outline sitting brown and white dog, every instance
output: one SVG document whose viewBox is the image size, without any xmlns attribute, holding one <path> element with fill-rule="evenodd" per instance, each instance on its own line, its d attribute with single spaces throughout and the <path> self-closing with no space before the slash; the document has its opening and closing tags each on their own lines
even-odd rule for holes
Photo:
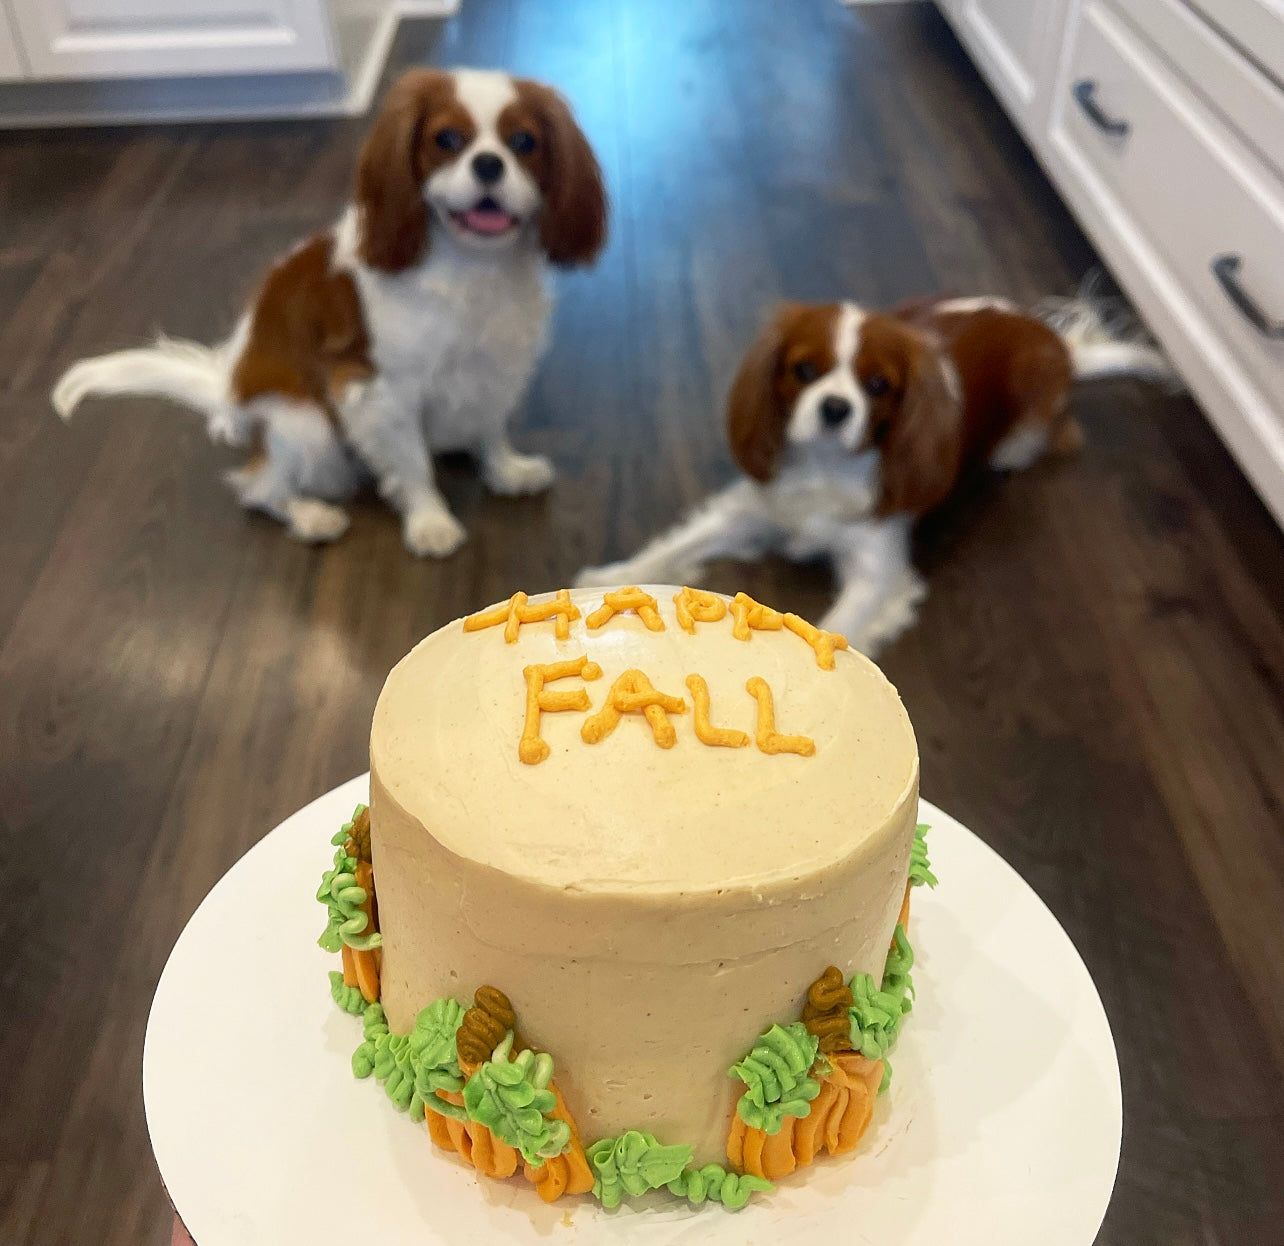
<svg viewBox="0 0 1284 1246">
<path fill-rule="evenodd" d="M 967 471 L 987 463 L 999 469 L 1021 470 L 1044 453 L 1074 450 L 1083 437 L 1068 407 L 1073 379 L 1125 374 L 1171 378 L 1170 366 L 1153 348 L 1112 340 L 1090 302 L 1070 301 L 1060 309 L 1061 331 L 1001 299 L 920 300 L 886 312 L 869 312 L 852 303 L 783 306 L 750 348 L 731 387 L 725 416 L 732 455 L 748 478 L 734 483 L 674 530 L 658 538 L 628 561 L 581 571 L 579 585 L 699 581 L 705 561 L 719 557 L 746 559 L 774 549 L 796 559 L 829 558 L 840 590 L 822 625 L 869 654 L 913 623 L 926 588 L 909 561 L 914 523 L 944 502 Z"/>
<path fill-rule="evenodd" d="M 339 505 L 368 472 L 402 518 L 404 543 L 414 554 L 446 556 L 465 538 L 434 482 L 431 454 L 462 449 L 478 455 L 486 484 L 499 493 L 520 494 L 544 490 L 554 478 L 549 460 L 516 452 L 506 430 L 543 348 L 551 306 L 545 270 L 592 262 L 605 241 L 606 199 L 597 160 L 566 104 L 549 86 L 497 72 L 415 70 L 405 74 L 390 91 L 359 156 L 353 202 L 335 226 L 303 242 L 271 270 L 227 342 L 213 348 L 163 339 L 150 348 L 122 351 L 77 363 L 57 382 L 52 401 L 64 419 L 90 394 L 140 393 L 166 396 L 204 412 L 212 438 L 254 447 L 249 463 L 228 476 L 243 505 L 277 517 L 302 541 L 330 541 L 342 535 L 349 520 Z"/>
</svg>

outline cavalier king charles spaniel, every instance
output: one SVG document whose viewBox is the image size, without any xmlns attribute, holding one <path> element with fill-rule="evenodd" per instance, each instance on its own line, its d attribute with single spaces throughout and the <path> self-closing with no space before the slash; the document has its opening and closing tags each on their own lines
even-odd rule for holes
<svg viewBox="0 0 1284 1246">
<path fill-rule="evenodd" d="M 413 554 L 445 557 L 466 537 L 435 484 L 431 454 L 458 449 L 476 454 L 488 487 L 502 494 L 527 494 L 548 488 L 555 472 L 547 459 L 517 452 L 506 429 L 542 351 L 551 307 L 546 269 L 592 263 L 605 243 L 607 205 L 598 162 L 563 99 L 546 85 L 496 72 L 416 69 L 393 86 L 359 156 L 353 202 L 335 226 L 306 240 L 271 269 L 228 341 L 214 348 L 169 340 L 78 362 L 57 382 L 52 402 L 65 419 L 88 394 L 162 394 L 205 413 L 212 438 L 251 447 L 250 459 L 228 477 L 242 504 L 278 518 L 301 541 L 331 541 L 344 534 L 349 520 L 339 503 L 370 475 L 402 519 L 404 543 Z"/>
<path fill-rule="evenodd" d="M 1092 303 L 1072 300 L 1061 306 L 1059 328 L 1000 299 L 919 300 L 886 312 L 869 312 L 852 303 L 783 306 L 748 351 L 731 388 L 725 417 L 732 454 L 747 478 L 732 484 L 682 524 L 623 562 L 582 571 L 578 584 L 695 582 L 707 560 L 719 557 L 747 559 L 773 549 L 795 559 L 828 558 L 838 581 L 838 596 L 821 625 L 868 654 L 912 625 L 926 588 L 910 562 L 913 525 L 947 499 L 966 472 L 985 464 L 1008 471 L 1027 467 L 1045 452 L 1074 451 L 1083 437 L 1068 405 L 1073 379 L 1125 374 L 1171 378 L 1169 364 L 1148 346 L 1113 340 Z"/>
</svg>

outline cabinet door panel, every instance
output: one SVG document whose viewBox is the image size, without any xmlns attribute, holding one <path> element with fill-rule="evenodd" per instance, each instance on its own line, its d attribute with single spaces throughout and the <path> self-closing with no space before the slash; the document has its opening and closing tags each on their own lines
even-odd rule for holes
<svg viewBox="0 0 1284 1246">
<path fill-rule="evenodd" d="M 965 0 L 959 19 L 961 32 L 985 68 L 993 84 L 1023 126 L 1034 127 L 1045 114 L 1059 54 L 1068 0 Z"/>
<path fill-rule="evenodd" d="M 0 2 L 0 82 L 22 80 L 26 75 L 25 67 L 18 43 L 16 34 L 12 26 L 7 9 Z"/>
<path fill-rule="evenodd" d="M 204 75 L 323 69 L 334 66 L 324 0 L 10 0 L 34 78 L 50 79 Z"/>
<path fill-rule="evenodd" d="M 1188 0 L 1192 7 L 1201 12 L 1215 28 L 1223 32 L 1248 55 L 1279 80 L 1284 80 L 1284 0 Z"/>
</svg>

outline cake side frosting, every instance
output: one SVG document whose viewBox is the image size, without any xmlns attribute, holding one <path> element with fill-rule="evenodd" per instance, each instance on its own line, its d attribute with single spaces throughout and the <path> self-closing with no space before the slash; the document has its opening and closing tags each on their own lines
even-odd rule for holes
<svg viewBox="0 0 1284 1246">
<path fill-rule="evenodd" d="M 859 976 L 847 984 L 832 964 L 809 986 L 800 1021 L 767 1026 L 750 1051 L 728 1071 L 744 1083 L 726 1140 L 727 1163 L 693 1163 L 693 1148 L 634 1129 L 584 1145 L 575 1120 L 553 1081 L 554 1058 L 521 1045 L 516 1012 L 506 994 L 489 984 L 477 987 L 472 1008 L 452 998 L 437 999 L 420 1011 L 410 1034 L 392 1034 L 379 1001 L 380 934 L 373 874 L 360 872 L 369 863 L 369 809 L 361 805 L 332 841 L 338 848 L 333 869 L 325 871 L 316 898 L 327 907 L 328 923 L 318 941 L 326 950 L 343 949 L 343 971 L 330 973 L 332 996 L 339 1007 L 362 1018 L 363 1040 L 351 1059 L 356 1077 L 376 1076 L 393 1104 L 427 1126 L 431 1140 L 491 1179 L 522 1175 L 546 1203 L 568 1194 L 592 1193 L 605 1207 L 661 1187 L 697 1205 L 710 1200 L 735 1211 L 778 1179 L 814 1162 L 823 1153 L 840 1156 L 857 1148 L 874 1115 L 875 1101 L 892 1079 L 888 1055 L 912 1006 L 914 957 L 907 938 L 912 888 L 935 885 L 924 838 L 928 827 L 918 825 L 904 899 L 880 984 Z M 365 977 L 345 953 L 354 949 L 372 962 Z"/>
<path fill-rule="evenodd" d="M 502 982 L 523 1019 L 524 1037 L 557 1054 L 561 1090 L 587 1138 L 617 1137 L 630 1130 L 691 1143 L 697 1164 L 721 1158 L 737 1087 L 725 1072 L 749 1050 L 766 1020 L 799 1015 L 809 985 L 827 964 L 847 978 L 881 977 L 909 871 L 917 801 L 917 750 L 896 691 L 870 662 L 781 621 L 756 603 L 720 601 L 720 618 L 704 594 L 684 621 L 680 589 L 642 586 L 644 608 L 609 609 L 601 592 L 563 594 L 493 608 L 494 623 L 448 625 L 419 646 L 391 673 L 375 714 L 371 743 L 373 848 L 379 882 L 383 1006 L 393 1032 L 406 1032 L 429 1001 Z M 555 672 L 557 679 L 530 676 L 531 667 Z"/>
</svg>

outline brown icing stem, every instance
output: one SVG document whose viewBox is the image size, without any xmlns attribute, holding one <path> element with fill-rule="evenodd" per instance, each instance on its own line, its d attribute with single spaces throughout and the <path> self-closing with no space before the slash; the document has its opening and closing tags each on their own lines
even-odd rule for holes
<svg viewBox="0 0 1284 1246">
<path fill-rule="evenodd" d="M 496 987 L 484 985 L 477 988 L 474 994 L 474 1005 L 465 1012 L 456 1036 L 456 1046 L 462 1070 L 467 1062 L 469 1074 L 488 1059 L 509 1031 L 515 1029 L 515 1012 L 508 997 Z M 514 1045 L 518 1046 L 515 1036 Z"/>
<path fill-rule="evenodd" d="M 802 1019 L 808 1031 L 819 1039 L 819 1051 L 826 1053 L 851 1049 L 848 1009 L 854 1002 L 852 992 L 844 981 L 841 971 L 832 964 L 810 985 L 802 1015 Z"/>
</svg>

